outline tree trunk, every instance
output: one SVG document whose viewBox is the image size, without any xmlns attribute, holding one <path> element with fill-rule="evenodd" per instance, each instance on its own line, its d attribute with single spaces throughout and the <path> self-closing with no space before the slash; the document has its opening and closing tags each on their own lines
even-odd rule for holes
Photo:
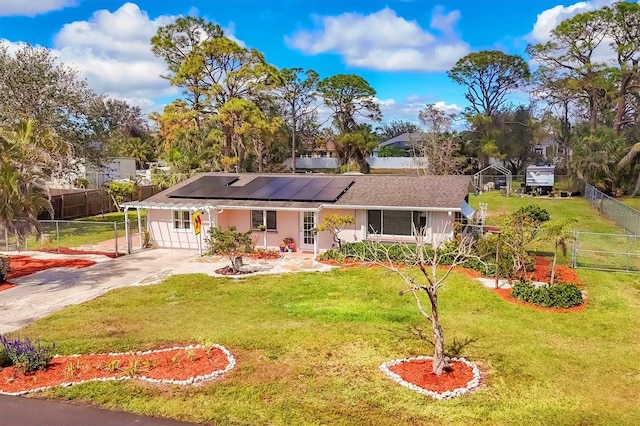
<svg viewBox="0 0 640 426">
<path fill-rule="evenodd" d="M 433 294 L 429 291 L 429 297 L 431 305 L 431 318 L 434 340 L 434 353 L 432 363 L 432 372 L 438 376 L 442 375 L 447 364 L 444 355 L 444 335 L 443 330 L 439 322 L 439 318 L 437 302 L 437 294 Z"/>
<path fill-rule="evenodd" d="M 549 284 L 552 285 L 554 284 L 555 272 L 557 259 L 557 255 L 558 245 L 556 244 L 554 252 L 554 255 L 552 263 L 551 271 L 550 282 Z"/>
<path fill-rule="evenodd" d="M 636 195 L 640 190 L 640 174 L 639 174 L 637 179 L 635 187 L 631 195 L 631 197 L 635 197 Z"/>
<path fill-rule="evenodd" d="M 292 173 L 296 173 L 296 149 L 295 151 L 296 143 L 296 126 L 295 119 L 293 124 L 292 131 L 292 144 L 291 163 L 291 167 Z"/>
<path fill-rule="evenodd" d="M 225 138 L 225 142 L 223 148 L 223 156 L 229 158 L 231 157 L 232 139 L 232 133 L 229 129 L 225 129 L 224 134 Z M 225 162 L 224 167 L 224 172 L 229 172 L 230 170 L 230 166 L 229 164 Z"/>
</svg>

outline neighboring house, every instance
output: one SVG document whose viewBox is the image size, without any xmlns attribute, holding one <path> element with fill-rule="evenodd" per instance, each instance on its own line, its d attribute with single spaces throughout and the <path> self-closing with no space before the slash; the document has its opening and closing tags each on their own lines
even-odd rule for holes
<svg viewBox="0 0 640 426">
<path fill-rule="evenodd" d="M 404 156 L 409 157 L 414 156 L 417 143 L 421 141 L 421 140 L 425 133 L 419 132 L 412 133 L 405 133 L 388 140 L 380 143 L 377 148 L 373 150 L 373 157 L 379 157 L 380 150 L 385 147 L 392 148 L 396 148 L 402 151 Z"/>
<path fill-rule="evenodd" d="M 134 158 L 112 158 L 100 168 L 93 165 L 85 165 L 83 161 L 79 160 L 74 166 L 72 171 L 67 172 L 63 177 L 51 179 L 47 184 L 48 188 L 71 189 L 75 189 L 83 187 L 79 184 L 86 180 L 87 185 L 85 189 L 95 189 L 99 188 L 105 183 L 113 180 L 122 179 L 136 179 L 136 163 Z"/>
<path fill-rule="evenodd" d="M 316 252 L 331 248 L 334 243 L 329 232 L 316 233 L 315 229 L 328 214 L 350 215 L 355 218 L 355 225 L 341 232 L 341 238 L 349 243 L 373 238 L 393 241 L 414 241 L 412 223 L 427 230 L 427 238 L 432 239 L 436 233 L 452 235 L 452 222 L 473 216 L 473 209 L 467 204 L 468 194 L 473 191 L 470 176 L 345 175 L 246 174 L 201 173 L 143 201 L 124 203 L 125 209 L 148 209 L 147 225 L 154 247 L 166 248 L 202 249 L 209 227 L 219 226 L 225 229 L 234 225 L 241 232 L 253 230 L 256 245 L 277 248 L 284 238 L 292 237 L 298 249 Z M 201 212 L 202 232 L 198 238 L 194 235 L 191 217 L 194 212 Z M 266 245 L 263 232 L 257 228 L 266 224 Z"/>
</svg>

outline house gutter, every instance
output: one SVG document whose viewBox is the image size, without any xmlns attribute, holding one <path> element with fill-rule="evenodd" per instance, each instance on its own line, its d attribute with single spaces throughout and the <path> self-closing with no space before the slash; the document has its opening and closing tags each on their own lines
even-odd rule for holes
<svg viewBox="0 0 640 426">
<path fill-rule="evenodd" d="M 412 211 L 421 211 L 444 212 L 460 212 L 463 210 L 459 207 L 453 207 L 449 208 L 443 207 L 421 207 L 401 206 L 403 207 L 395 206 L 384 206 L 362 205 L 332 205 L 322 204 L 319 209 L 323 209 L 325 208 L 329 209 L 360 210 L 389 210 Z"/>
</svg>

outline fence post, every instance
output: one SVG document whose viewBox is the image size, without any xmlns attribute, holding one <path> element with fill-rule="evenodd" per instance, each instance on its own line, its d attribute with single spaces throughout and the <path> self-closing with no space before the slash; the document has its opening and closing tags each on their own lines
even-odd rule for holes
<svg viewBox="0 0 640 426">
<path fill-rule="evenodd" d="M 56 235 L 57 247 L 57 251 L 60 252 L 60 243 L 59 226 L 59 221 L 55 221 L 56 227 Z"/>
<path fill-rule="evenodd" d="M 576 268 L 577 262 L 577 252 L 578 234 L 579 236 L 578 231 L 574 229 L 573 232 L 572 254 L 571 257 L 571 266 L 572 268 Z"/>
<path fill-rule="evenodd" d="M 632 239 L 633 237 L 629 234 L 627 237 L 628 241 L 627 258 L 627 269 L 626 269 L 628 272 L 631 271 L 631 264 L 632 244 Z"/>
<path fill-rule="evenodd" d="M 113 222 L 114 226 L 114 232 L 115 250 L 115 256 L 118 257 L 118 241 L 117 226 L 117 222 L 115 221 Z"/>
</svg>

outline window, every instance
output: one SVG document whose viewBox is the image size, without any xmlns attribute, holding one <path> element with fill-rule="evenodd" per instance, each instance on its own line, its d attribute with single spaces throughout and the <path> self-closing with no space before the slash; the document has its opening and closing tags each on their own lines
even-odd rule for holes
<svg viewBox="0 0 640 426">
<path fill-rule="evenodd" d="M 382 226 L 384 234 L 393 235 L 412 235 L 411 223 L 412 221 L 412 211 L 403 211 L 387 210 L 383 212 L 383 220 Z"/>
<path fill-rule="evenodd" d="M 409 236 L 413 235 L 412 223 L 419 232 L 428 225 L 428 212 L 412 211 L 382 210 L 368 210 L 367 231 L 371 233 L 389 235 L 398 235 Z"/>
<path fill-rule="evenodd" d="M 253 210 L 251 213 L 251 229 L 258 229 L 258 227 L 264 224 L 264 211 L 260 210 Z M 267 216 L 266 226 L 267 224 L 267 230 L 277 230 L 276 211 L 266 211 Z"/>
<path fill-rule="evenodd" d="M 191 229 L 191 215 L 189 211 L 181 210 L 173 210 L 173 229 L 180 230 L 187 230 Z"/>
</svg>

